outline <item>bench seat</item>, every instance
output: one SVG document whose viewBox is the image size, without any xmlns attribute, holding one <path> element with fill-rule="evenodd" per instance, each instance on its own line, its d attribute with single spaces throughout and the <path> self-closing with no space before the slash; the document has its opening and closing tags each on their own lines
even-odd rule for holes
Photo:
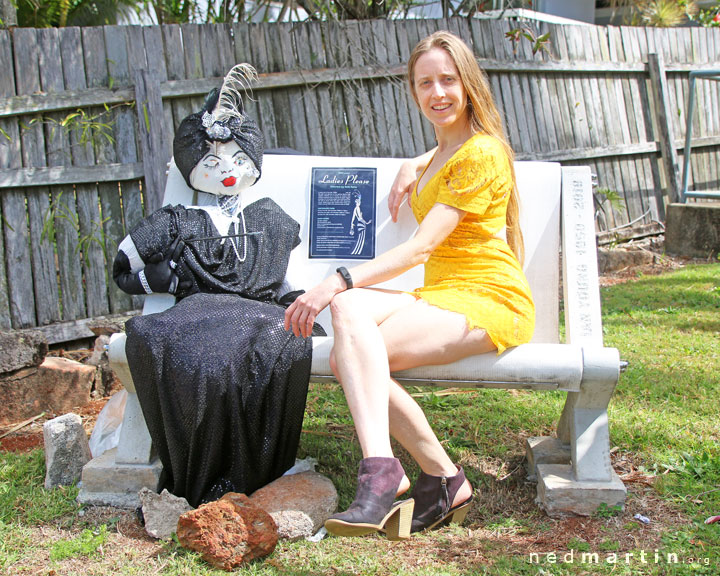
<svg viewBox="0 0 720 576">
<path fill-rule="evenodd" d="M 603 345 L 596 255 L 591 176 L 588 167 L 562 167 L 554 162 L 515 162 L 521 205 L 521 219 L 526 251 L 524 267 L 536 305 L 536 329 L 532 342 L 505 351 L 474 356 L 447 365 L 419 367 L 394 374 L 403 384 L 507 389 L 554 390 L 567 392 L 567 400 L 554 437 L 529 438 L 526 445 L 529 477 L 538 481 L 538 504 L 551 516 L 592 514 L 600 505 L 624 506 L 626 488 L 611 467 L 607 407 L 619 379 L 621 364 L 618 350 Z M 341 265 L 352 266 L 358 261 L 308 257 L 311 168 L 315 167 L 367 167 L 377 169 L 376 230 L 376 253 L 381 253 L 409 237 L 417 226 L 408 208 L 403 206 L 397 224 L 390 221 L 386 196 L 402 159 L 265 155 L 262 179 L 247 191 L 248 201 L 268 195 L 301 224 L 302 244 L 293 251 L 287 277 L 295 287 L 310 288 Z M 110 364 L 129 392 L 119 446 L 85 465 L 79 498 L 80 502 L 133 506 L 137 504 L 137 492 L 143 485 L 156 489 L 161 466 L 155 456 L 125 357 L 125 334 L 115 334 L 109 348 Z M 318 318 L 329 336 L 313 338 L 312 380 L 333 378 L 329 362 L 333 339 L 329 314 L 325 309 Z M 171 163 L 164 203 L 196 205 L 205 201 L 190 189 Z M 420 266 L 380 286 L 408 291 L 422 284 L 422 270 Z M 172 295 L 147 296 L 143 314 L 160 311 L 175 304 Z M 560 293 L 564 299 L 565 342 L 559 343 Z"/>
</svg>

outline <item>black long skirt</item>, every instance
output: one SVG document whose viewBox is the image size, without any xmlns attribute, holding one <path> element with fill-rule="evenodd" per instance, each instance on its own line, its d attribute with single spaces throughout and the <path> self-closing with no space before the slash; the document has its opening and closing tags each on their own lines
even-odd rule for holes
<svg viewBox="0 0 720 576">
<path fill-rule="evenodd" d="M 299 338 L 284 330 L 284 308 L 278 305 L 246 299 L 237 295 L 200 293 L 187 297 L 165 312 L 132 318 L 126 323 L 128 361 L 144 416 L 155 448 L 163 465 L 161 487 L 178 496 L 185 497 L 192 506 L 216 499 L 229 491 L 249 494 L 280 476 L 294 464 L 301 431 L 311 365 L 312 339 Z"/>
</svg>

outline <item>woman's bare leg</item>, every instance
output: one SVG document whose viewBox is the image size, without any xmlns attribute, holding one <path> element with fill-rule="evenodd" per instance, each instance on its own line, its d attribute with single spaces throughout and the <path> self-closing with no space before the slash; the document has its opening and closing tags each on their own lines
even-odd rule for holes
<svg viewBox="0 0 720 576">
<path fill-rule="evenodd" d="M 414 298 L 408 294 L 371 290 L 358 289 L 337 294 L 331 304 L 334 338 L 333 355 L 331 364 L 342 387 L 355 425 L 364 458 L 377 456 L 392 457 L 388 417 L 389 393 L 391 383 L 388 356 L 379 325 L 396 310 L 414 303 Z"/>
<path fill-rule="evenodd" d="M 468 331 L 463 315 L 433 307 L 408 295 L 371 290 L 353 290 L 337 296 L 332 305 L 335 344 L 332 360 L 333 369 L 342 385 L 356 428 L 364 456 L 392 456 L 389 435 L 395 437 L 426 473 L 436 476 L 455 476 L 456 468 L 435 435 L 420 407 L 399 384 L 390 378 L 390 371 L 404 369 L 426 364 L 443 364 L 474 354 L 494 350 L 495 346 L 483 330 Z M 455 496 L 455 503 L 465 501 L 471 494 L 471 486 L 467 483 Z"/>
<path fill-rule="evenodd" d="M 411 306 L 398 310 L 384 321 L 380 327 L 385 343 L 391 371 L 407 369 L 422 365 L 449 363 L 474 354 L 489 352 L 496 349 L 495 345 L 483 330 L 468 330 L 464 315 L 440 309 L 418 300 Z M 455 476 L 456 467 L 432 430 L 421 408 L 402 386 L 393 380 L 389 395 L 390 432 L 418 463 L 423 471 L 434 476 Z M 473 490 L 467 481 L 455 496 L 453 505 L 468 500 Z"/>
</svg>

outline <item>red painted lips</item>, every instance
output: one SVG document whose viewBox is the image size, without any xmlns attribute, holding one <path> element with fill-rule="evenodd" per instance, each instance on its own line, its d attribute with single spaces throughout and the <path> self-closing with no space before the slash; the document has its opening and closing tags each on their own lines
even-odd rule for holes
<svg viewBox="0 0 720 576">
<path fill-rule="evenodd" d="M 234 186 L 237 180 L 233 175 L 222 180 L 222 184 L 226 187 L 229 187 Z"/>
</svg>

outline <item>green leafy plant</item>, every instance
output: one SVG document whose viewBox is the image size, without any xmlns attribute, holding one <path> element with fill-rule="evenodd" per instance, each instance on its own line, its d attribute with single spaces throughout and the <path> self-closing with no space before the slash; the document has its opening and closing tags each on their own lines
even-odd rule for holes
<svg viewBox="0 0 720 576">
<path fill-rule="evenodd" d="M 516 52 L 520 41 L 524 38 L 530 43 L 533 55 L 537 54 L 538 52 L 545 51 L 549 52 L 551 34 L 550 32 L 537 36 L 533 30 L 527 27 L 518 27 L 506 32 L 505 36 L 513 43 L 513 49 L 515 54 Z"/>
<path fill-rule="evenodd" d="M 607 211 L 608 210 L 622 211 L 625 207 L 625 202 L 623 196 L 615 190 L 607 188 L 601 188 L 594 191 L 593 198 L 595 209 L 595 219 L 600 223 L 600 227 L 604 229 L 608 227 L 607 225 L 611 220 Z"/>
<path fill-rule="evenodd" d="M 674 27 L 683 25 L 697 16 L 698 10 L 696 2 L 692 0 L 610 0 L 611 8 L 627 7 L 628 11 L 624 21 L 629 25 L 660 27 Z"/>
<path fill-rule="evenodd" d="M 569 540 L 567 545 L 568 549 L 570 549 L 582 552 L 590 551 L 590 546 L 588 542 L 584 540 L 579 538 L 574 537 Z"/>
<path fill-rule="evenodd" d="M 603 502 L 598 507 L 592 516 L 599 518 L 609 518 L 617 516 L 621 514 L 623 510 L 622 506 L 618 505 L 609 505 Z"/>
<path fill-rule="evenodd" d="M 144 6 L 144 0 L 16 0 L 18 25 L 22 27 L 38 27 L 91 26 L 120 23 L 128 14 L 140 12 Z"/>
<path fill-rule="evenodd" d="M 64 220 L 68 222 L 72 228 L 76 230 L 79 234 L 78 243 L 75 248 L 75 255 L 82 253 L 87 265 L 89 265 L 89 249 L 91 244 L 96 243 L 105 253 L 106 239 L 103 227 L 110 217 L 107 217 L 99 221 L 92 221 L 90 230 L 86 234 L 81 234 L 80 220 L 77 213 L 69 209 L 67 203 L 62 201 L 63 192 L 61 192 L 53 197 L 43 219 L 43 228 L 41 236 L 41 240 L 48 240 L 54 243 L 56 234 L 55 224 L 57 220 Z"/>
<path fill-rule="evenodd" d="M 103 524 L 96 530 L 85 529 L 76 537 L 71 539 L 59 541 L 53 544 L 50 553 L 50 559 L 56 561 L 75 557 L 95 555 L 98 551 L 107 541 L 107 526 Z"/>
<path fill-rule="evenodd" d="M 702 479 L 709 476 L 720 477 L 720 455 L 704 450 L 697 454 L 686 452 L 680 453 L 680 459 L 671 469 L 680 474 L 689 475 L 698 479 Z"/>
<path fill-rule="evenodd" d="M 114 144 L 112 133 L 113 121 L 107 119 L 112 110 L 120 106 L 132 106 L 128 103 L 112 106 L 104 105 L 104 111 L 91 115 L 81 108 L 71 112 L 61 119 L 43 116 L 34 117 L 27 124 L 21 123 L 22 130 L 28 130 L 39 124 L 50 126 L 50 138 L 54 136 L 56 129 L 62 129 L 68 133 L 72 133 L 76 135 L 78 145 L 84 145 L 90 143 L 98 144 L 102 141 L 108 144 Z M 5 133 L 3 134 L 10 140 L 9 136 Z"/>
</svg>

